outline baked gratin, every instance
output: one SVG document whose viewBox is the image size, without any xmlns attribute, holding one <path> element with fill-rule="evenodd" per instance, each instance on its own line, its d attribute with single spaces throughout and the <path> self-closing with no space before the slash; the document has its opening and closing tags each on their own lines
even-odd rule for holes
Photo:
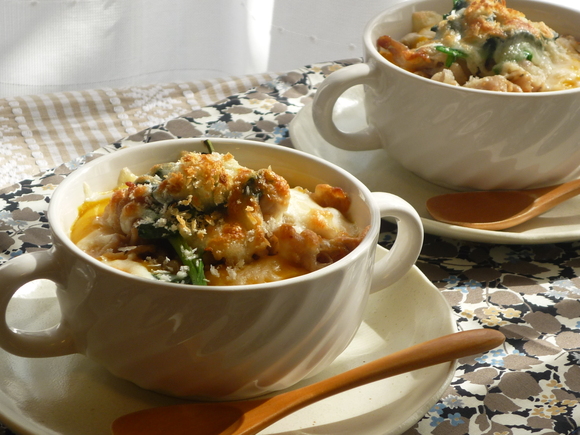
<svg viewBox="0 0 580 435">
<path fill-rule="evenodd" d="M 580 83 L 580 43 L 571 35 L 561 35 L 542 22 L 532 22 L 522 13 L 506 6 L 505 0 L 454 0 L 452 10 L 444 15 L 433 11 L 416 11 L 412 17 L 412 31 L 398 41 L 387 35 L 378 38 L 377 49 L 387 60 L 412 73 L 448 84 L 478 89 L 508 92 L 537 92 L 565 90 L 578 87 Z"/>
<path fill-rule="evenodd" d="M 350 198 L 341 188 L 320 183 L 312 192 L 297 186 L 291 187 L 286 180 L 269 168 L 254 170 L 241 166 L 231 154 L 183 152 L 179 161 L 154 165 L 146 175 L 136 175 L 126 169 L 120 173 L 118 187 L 110 192 L 91 194 L 79 210 L 79 215 L 71 230 L 71 240 L 85 252 L 110 266 L 142 277 L 186 284 L 233 285 L 252 284 L 279 280 L 301 275 L 324 267 L 342 258 L 358 246 L 368 229 L 357 227 L 349 218 Z"/>
</svg>

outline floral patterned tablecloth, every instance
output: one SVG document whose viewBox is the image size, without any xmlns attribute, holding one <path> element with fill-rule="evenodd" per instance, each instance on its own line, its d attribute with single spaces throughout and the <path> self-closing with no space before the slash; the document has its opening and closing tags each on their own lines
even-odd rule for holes
<svg viewBox="0 0 580 435">
<path fill-rule="evenodd" d="M 459 329 L 492 328 L 502 331 L 508 337 L 505 345 L 482 355 L 461 360 L 454 379 L 439 401 L 406 434 L 461 435 L 570 434 L 577 433 L 580 422 L 580 272 L 580 242 L 534 245 L 502 245 L 478 243 L 427 235 L 417 266 L 440 290 L 451 306 Z M 52 192 L 67 174 L 86 161 L 125 146 L 137 146 L 141 143 L 173 138 L 203 136 L 241 138 L 292 146 L 288 125 L 301 108 L 311 100 L 319 84 L 329 73 L 353 61 L 320 63 L 286 73 L 243 92 L 137 132 L 105 147 L 6 188 L 0 192 L 0 250 L 2 262 L 23 252 L 49 248 L 50 241 L 45 212 Z M 385 222 L 380 242 L 388 248 L 396 235 L 396 228 Z M 5 435 L 13 433 L 4 428 Z"/>
</svg>

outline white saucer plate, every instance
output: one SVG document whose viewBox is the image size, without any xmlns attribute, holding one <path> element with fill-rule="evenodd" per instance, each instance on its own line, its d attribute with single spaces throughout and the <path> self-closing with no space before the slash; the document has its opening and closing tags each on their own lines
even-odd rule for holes
<svg viewBox="0 0 580 435">
<path fill-rule="evenodd" d="M 0 420 L 20 435 L 108 435 L 114 419 L 127 413 L 147 408 L 185 402 L 147 391 L 111 375 L 103 368 L 80 355 L 36 359 L 22 358 L 0 351 Z M 336 434 L 378 435 L 400 434 L 415 424 L 436 403 L 450 383 L 455 373 L 456 361 L 401 375 L 342 393 L 301 410 L 281 420 L 261 433 L 273 435 Z M 455 332 L 456 328 L 449 305 L 440 293 L 417 268 L 413 268 L 401 281 L 371 295 L 362 325 L 348 348 L 326 370 L 296 386 L 312 383 L 422 341 Z M 35 281 L 19 291 L 10 303 L 7 319 L 11 326 L 28 330 L 50 327 L 60 315 L 53 286 L 44 281 Z M 385 249 L 379 248 L 376 255 L 384 255 Z"/>
<path fill-rule="evenodd" d="M 362 151 L 347 151 L 334 147 L 323 139 L 318 132 L 313 122 L 311 105 L 307 104 L 296 116 L 290 124 L 290 137 L 295 148 L 325 159 L 341 167 L 357 177 L 372 191 L 383 191 L 395 194 L 408 201 L 417 211 L 422 219 L 425 231 L 430 234 L 472 241 L 488 243 L 519 244 L 553 243 L 580 240 L 580 197 L 572 198 L 548 212 L 523 224 L 504 231 L 492 231 L 472 229 L 443 223 L 434 220 L 427 211 L 425 204 L 428 198 L 453 191 L 447 188 L 430 183 L 408 171 L 392 160 L 384 150 Z M 360 85 L 351 88 L 343 94 L 335 106 L 334 117 L 336 123 L 343 131 L 357 131 L 367 126 L 363 101 L 364 89 Z"/>
</svg>

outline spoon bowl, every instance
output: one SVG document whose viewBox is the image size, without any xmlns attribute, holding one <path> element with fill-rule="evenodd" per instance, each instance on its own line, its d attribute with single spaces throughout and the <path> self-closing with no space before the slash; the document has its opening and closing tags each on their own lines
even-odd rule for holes
<svg viewBox="0 0 580 435">
<path fill-rule="evenodd" d="M 421 343 L 376 360 L 314 384 L 274 396 L 251 400 L 228 402 L 192 403 L 147 409 L 122 416 L 112 423 L 112 435 L 190 435 L 254 435 L 275 422 L 292 413 L 315 402 L 347 390 L 396 375 L 487 351 L 501 345 L 505 338 L 503 334 L 495 330 L 487 329 L 480 329 L 451 334 Z"/>
<path fill-rule="evenodd" d="M 484 230 L 501 230 L 511 228 L 546 212 L 561 203 L 575 196 L 580 194 L 580 178 L 563 184 L 535 189 L 521 190 L 475 191 L 453 193 L 436 196 L 429 199 L 426 204 L 427 209 L 433 218 L 439 221 L 455 225 Z"/>
</svg>

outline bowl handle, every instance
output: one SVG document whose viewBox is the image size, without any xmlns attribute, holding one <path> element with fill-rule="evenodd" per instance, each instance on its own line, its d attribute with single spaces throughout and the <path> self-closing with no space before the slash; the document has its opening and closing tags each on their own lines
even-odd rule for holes
<svg viewBox="0 0 580 435">
<path fill-rule="evenodd" d="M 379 208 L 382 217 L 390 217 L 395 218 L 397 225 L 397 234 L 395 242 L 386 255 L 375 263 L 370 291 L 373 292 L 387 287 L 402 278 L 414 265 L 422 249 L 424 232 L 420 216 L 408 202 L 395 195 L 383 192 L 373 192 L 372 194 Z"/>
<path fill-rule="evenodd" d="M 381 142 L 376 129 L 370 125 L 364 129 L 356 132 L 343 132 L 336 125 L 333 119 L 333 109 L 338 99 L 349 88 L 360 84 L 372 86 L 377 86 L 376 71 L 366 62 L 345 67 L 330 74 L 319 86 L 312 104 L 312 111 L 314 123 L 321 136 L 329 143 L 341 149 L 353 151 L 381 149 Z"/>
<path fill-rule="evenodd" d="M 25 357 L 50 357 L 70 354 L 76 352 L 72 335 L 68 329 L 62 322 L 48 329 L 40 331 L 27 331 L 11 328 L 6 321 L 6 312 L 10 301 L 15 292 L 25 284 L 38 279 L 48 279 L 58 284 L 59 266 L 54 257 L 53 249 L 46 251 L 41 251 L 23 254 L 10 260 L 0 268 L 0 281 L 2 285 L 0 289 L 0 347 L 15 355 Z"/>
</svg>

